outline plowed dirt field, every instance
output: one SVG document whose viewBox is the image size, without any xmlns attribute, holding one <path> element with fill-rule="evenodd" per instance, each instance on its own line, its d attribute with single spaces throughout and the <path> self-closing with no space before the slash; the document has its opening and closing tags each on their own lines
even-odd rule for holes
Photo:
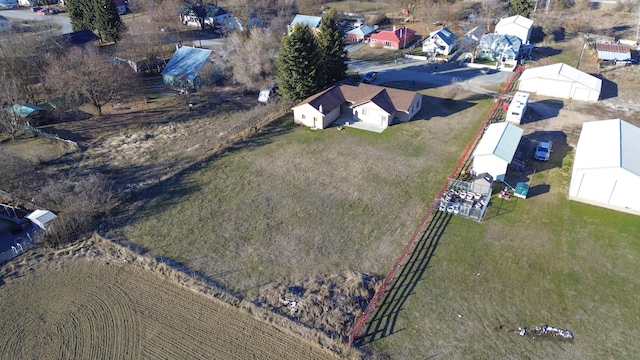
<svg viewBox="0 0 640 360">
<path fill-rule="evenodd" d="M 311 343 L 283 331 L 221 301 L 191 290 L 152 272 L 126 262 L 98 261 L 87 258 L 76 258 L 37 268 L 27 269 L 0 282 L 0 359 L 7 359 L 269 359 L 322 359 L 335 358 L 332 354 Z"/>
</svg>

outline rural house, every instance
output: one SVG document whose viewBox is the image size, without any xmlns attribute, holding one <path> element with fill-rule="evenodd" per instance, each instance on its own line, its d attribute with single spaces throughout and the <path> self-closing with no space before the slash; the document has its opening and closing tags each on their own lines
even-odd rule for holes
<svg viewBox="0 0 640 360">
<path fill-rule="evenodd" d="M 497 62 L 501 66 L 515 67 L 519 59 L 519 55 L 521 43 L 520 39 L 518 37 L 511 35 L 492 34 L 487 34 L 482 37 L 478 46 L 476 58 L 480 60 Z"/>
<path fill-rule="evenodd" d="M 525 17 L 519 15 L 515 15 L 507 18 L 502 19 L 496 24 L 495 29 L 495 34 L 510 35 L 515 36 L 519 38 L 522 44 L 528 44 L 530 39 L 532 27 L 533 27 L 533 21 Z"/>
<path fill-rule="evenodd" d="M 392 31 L 387 30 L 378 32 L 370 35 L 370 47 L 381 47 L 389 49 L 394 49 L 396 50 L 404 48 L 412 43 L 414 39 L 415 35 L 415 31 L 405 27 L 396 28 L 395 25 Z"/>
<path fill-rule="evenodd" d="M 188 4 L 183 6 L 180 12 L 180 18 L 182 23 L 188 26 L 200 27 L 201 26 L 200 22 L 202 18 L 205 27 L 214 28 L 223 25 L 229 16 L 228 12 L 222 8 L 213 4 L 199 5 L 194 5 Z"/>
<path fill-rule="evenodd" d="M 512 161 L 515 154 L 523 133 L 522 129 L 508 122 L 501 122 L 489 125 L 479 142 L 473 154 L 473 172 L 480 174 L 487 173 L 495 179 L 499 181 L 504 180 L 508 166 Z"/>
<path fill-rule="evenodd" d="M 528 69 L 524 71 L 518 80 L 518 90 L 545 96 L 560 98 L 594 102 L 599 100 L 602 84 L 602 80 L 563 63 L 557 63 L 551 65 Z"/>
<path fill-rule="evenodd" d="M 367 25 L 362 25 L 360 26 L 348 31 L 346 34 L 348 39 L 352 41 L 356 41 L 359 42 L 364 41 L 368 41 L 371 34 L 375 32 L 375 28 L 371 26 Z"/>
<path fill-rule="evenodd" d="M 458 36 L 453 34 L 448 28 L 444 27 L 441 29 L 430 33 L 428 37 L 423 41 L 422 50 L 424 53 L 436 55 L 450 55 L 455 50 Z"/>
<path fill-rule="evenodd" d="M 625 61 L 631 59 L 631 54 L 629 45 L 615 44 L 610 44 L 598 43 L 595 47 L 597 52 L 597 56 L 598 60 L 611 61 Z"/>
<path fill-rule="evenodd" d="M 569 190 L 569 199 L 604 207 L 640 215 L 640 150 L 637 145 L 640 141 L 640 128 L 620 119 L 584 122 L 576 148 Z"/>
<path fill-rule="evenodd" d="M 291 34 L 295 25 L 299 24 L 306 25 L 315 33 L 319 32 L 321 22 L 322 18 L 317 16 L 312 16 L 297 14 L 292 21 L 288 26 L 288 34 Z"/>
<path fill-rule="evenodd" d="M 212 50 L 183 46 L 178 48 L 162 71 L 163 83 L 173 88 L 195 90 L 203 84 L 202 73 L 205 66 L 208 62 L 212 68 L 213 64 L 209 60 Z"/>
<path fill-rule="evenodd" d="M 381 132 L 388 126 L 398 123 L 407 122 L 421 109 L 422 96 L 416 92 L 360 83 L 358 86 L 350 85 L 336 85 L 306 99 L 293 107 L 294 117 L 294 122 L 300 124 L 314 128 L 323 129 L 328 127 L 335 121 L 341 119 L 346 126 L 359 124 L 370 130 Z"/>
</svg>

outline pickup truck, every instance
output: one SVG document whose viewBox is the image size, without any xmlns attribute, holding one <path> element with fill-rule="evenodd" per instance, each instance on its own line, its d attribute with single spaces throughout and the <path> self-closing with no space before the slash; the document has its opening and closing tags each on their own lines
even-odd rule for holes
<svg viewBox="0 0 640 360">
<path fill-rule="evenodd" d="M 543 140 L 545 141 L 540 141 L 536 148 L 534 158 L 535 160 L 544 161 L 548 161 L 552 150 L 552 142 L 549 140 Z"/>
</svg>

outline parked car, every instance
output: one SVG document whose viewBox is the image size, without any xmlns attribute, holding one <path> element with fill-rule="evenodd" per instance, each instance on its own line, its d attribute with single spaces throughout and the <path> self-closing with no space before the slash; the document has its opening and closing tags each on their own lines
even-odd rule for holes
<svg viewBox="0 0 640 360">
<path fill-rule="evenodd" d="M 271 84 L 271 85 L 260 90 L 258 101 L 261 103 L 266 104 L 277 100 L 277 94 L 278 84 L 276 83 Z"/>
<path fill-rule="evenodd" d="M 41 9 L 36 11 L 36 14 L 41 15 L 47 15 L 49 14 L 49 10 L 45 8 L 41 8 Z"/>
<path fill-rule="evenodd" d="M 543 140 L 545 141 L 540 141 L 537 147 L 536 148 L 534 157 L 536 159 L 534 160 L 545 161 L 549 160 L 550 154 L 552 151 L 552 141 L 548 140 Z"/>
<path fill-rule="evenodd" d="M 362 82 L 366 84 L 370 84 L 377 79 L 377 72 L 368 72 L 364 77 L 362 81 Z"/>
<path fill-rule="evenodd" d="M 480 69 L 480 71 L 481 73 L 487 75 L 485 74 L 489 74 L 492 73 L 492 69 L 488 67 L 484 67 Z"/>
<path fill-rule="evenodd" d="M 35 6 L 31 8 L 32 13 L 33 12 L 37 12 L 43 8 L 39 6 Z"/>
</svg>

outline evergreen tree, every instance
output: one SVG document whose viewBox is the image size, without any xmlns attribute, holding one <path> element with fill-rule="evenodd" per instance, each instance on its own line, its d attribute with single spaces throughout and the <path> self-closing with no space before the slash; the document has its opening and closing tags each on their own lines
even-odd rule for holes
<svg viewBox="0 0 640 360">
<path fill-rule="evenodd" d="M 124 30 L 124 26 L 118 13 L 117 9 L 113 0 L 67 0 L 65 5 L 71 21 L 72 27 L 74 31 L 85 30 L 89 30 L 93 31 L 97 30 L 101 38 L 106 41 L 115 41 L 119 39 L 120 33 Z"/>
<path fill-rule="evenodd" d="M 115 4 L 113 0 L 93 0 L 94 4 L 95 18 L 93 23 L 94 29 L 98 31 L 100 37 L 107 42 L 116 41 L 119 39 L 121 31 L 124 29 L 124 25 L 121 20 Z"/>
<path fill-rule="evenodd" d="M 283 46 L 276 63 L 278 71 L 279 92 L 283 97 L 296 102 L 300 101 L 313 94 L 321 89 L 323 80 L 321 76 L 322 74 L 320 67 L 322 59 L 322 55 L 315 36 L 307 25 L 298 24 L 294 28 L 292 33 L 283 39 Z"/>
<path fill-rule="evenodd" d="M 528 18 L 533 7 L 533 3 L 529 0 L 510 0 L 509 12 L 509 16 L 520 15 Z"/>
<path fill-rule="evenodd" d="M 67 0 L 65 3 L 65 9 L 69 15 L 73 31 L 87 30 L 94 30 L 93 24 L 94 20 L 94 5 L 92 0 Z"/>
<path fill-rule="evenodd" d="M 324 86 L 330 85 L 345 78 L 347 69 L 347 53 L 344 47 L 343 36 L 340 28 L 337 23 L 337 16 L 334 9 L 330 9 L 321 20 L 320 31 L 318 41 L 322 54 Z"/>
</svg>

